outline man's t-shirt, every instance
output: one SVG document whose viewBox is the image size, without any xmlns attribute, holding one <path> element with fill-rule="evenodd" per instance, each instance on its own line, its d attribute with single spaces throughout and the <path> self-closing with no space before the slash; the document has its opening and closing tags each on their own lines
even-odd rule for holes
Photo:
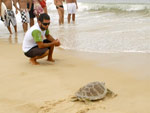
<svg viewBox="0 0 150 113">
<path fill-rule="evenodd" d="M 42 31 L 39 26 L 38 23 L 36 24 L 29 29 L 26 33 L 24 38 L 22 48 L 24 52 L 25 52 L 29 51 L 32 47 L 37 46 L 37 42 L 40 42 L 44 40 L 45 35 L 48 35 L 49 34 L 49 30 Z"/>
</svg>

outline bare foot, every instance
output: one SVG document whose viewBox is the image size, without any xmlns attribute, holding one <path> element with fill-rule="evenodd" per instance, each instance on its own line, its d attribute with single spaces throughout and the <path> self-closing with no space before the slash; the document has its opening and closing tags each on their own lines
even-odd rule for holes
<svg viewBox="0 0 150 113">
<path fill-rule="evenodd" d="M 31 58 L 30 61 L 31 64 L 34 65 L 39 65 L 39 63 L 37 62 L 35 62 L 37 61 Z"/>
<path fill-rule="evenodd" d="M 47 61 L 55 62 L 55 60 L 51 58 L 52 59 L 47 59 Z"/>
</svg>

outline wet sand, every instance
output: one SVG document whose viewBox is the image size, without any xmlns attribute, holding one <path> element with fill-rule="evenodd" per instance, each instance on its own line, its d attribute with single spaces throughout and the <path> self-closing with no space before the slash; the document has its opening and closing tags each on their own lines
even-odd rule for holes
<svg viewBox="0 0 150 113">
<path fill-rule="evenodd" d="M 149 107 L 150 103 L 150 97 L 149 99 L 150 91 L 150 73 L 149 69 L 150 65 L 150 54 L 146 53 L 105 53 L 101 54 L 80 52 L 68 50 L 64 50 L 60 48 L 55 48 L 54 55 L 55 63 L 47 62 L 45 58 L 38 61 L 41 64 L 38 66 L 34 66 L 29 63 L 29 59 L 26 57 L 24 55 L 21 48 L 21 44 L 13 43 L 8 43 L 8 41 L 4 41 L 0 40 L 0 53 L 1 51 L 0 60 L 0 113 L 101 113 L 147 113 L 150 109 Z M 80 102 L 71 102 L 70 99 L 79 88 L 88 83 L 95 81 L 101 81 L 105 82 L 107 87 L 119 95 L 115 98 L 111 98 L 101 101 L 91 102 L 87 104 Z"/>
</svg>

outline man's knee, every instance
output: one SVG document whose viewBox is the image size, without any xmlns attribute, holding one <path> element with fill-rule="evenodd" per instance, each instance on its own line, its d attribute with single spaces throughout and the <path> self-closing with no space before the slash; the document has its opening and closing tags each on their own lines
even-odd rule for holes
<svg viewBox="0 0 150 113">
<path fill-rule="evenodd" d="M 49 53 L 49 48 L 45 53 L 45 55 L 48 55 Z"/>
</svg>

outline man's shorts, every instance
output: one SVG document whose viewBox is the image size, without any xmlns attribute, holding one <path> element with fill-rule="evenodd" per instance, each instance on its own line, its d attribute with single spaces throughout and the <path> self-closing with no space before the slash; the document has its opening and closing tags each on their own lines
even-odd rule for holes
<svg viewBox="0 0 150 113">
<path fill-rule="evenodd" d="M 67 3 L 67 8 L 68 14 L 75 14 L 76 12 L 76 4 L 74 3 Z"/>
<path fill-rule="evenodd" d="M 21 12 L 22 23 L 29 23 L 30 21 L 29 12 L 25 9 L 24 8 Z"/>
<path fill-rule="evenodd" d="M 30 18 L 35 18 L 35 14 L 33 13 L 34 11 L 34 4 L 32 2 L 31 10 L 29 12 Z M 27 8 L 29 8 L 29 3 L 27 3 Z"/>
<path fill-rule="evenodd" d="M 33 47 L 28 51 L 24 53 L 25 55 L 26 56 L 32 58 L 36 56 L 42 56 L 46 51 L 50 49 L 50 47 L 46 48 L 38 48 L 38 46 L 34 46 L 36 47 Z M 46 40 L 43 41 L 43 43 L 50 43 L 52 41 L 50 41 L 46 39 Z"/>
<path fill-rule="evenodd" d="M 16 27 L 16 20 L 15 15 L 13 11 L 8 9 L 6 12 L 5 16 L 4 23 L 7 27 L 10 26 L 10 21 L 14 27 L 15 25 Z"/>
</svg>

